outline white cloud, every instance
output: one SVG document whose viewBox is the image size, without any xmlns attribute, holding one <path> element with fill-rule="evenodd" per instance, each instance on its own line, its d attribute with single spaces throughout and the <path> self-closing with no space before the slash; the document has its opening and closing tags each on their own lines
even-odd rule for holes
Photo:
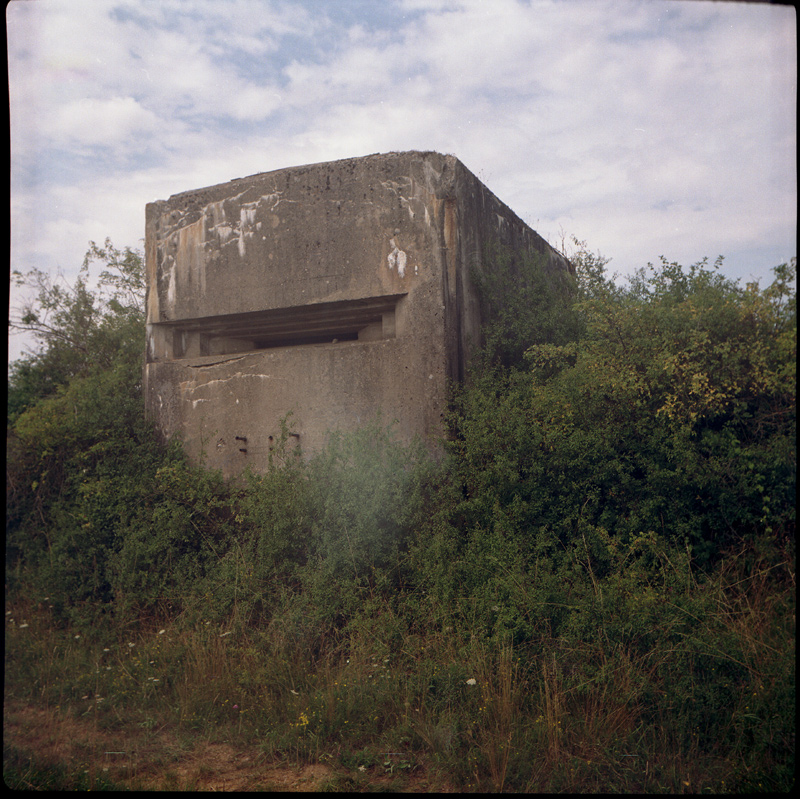
<svg viewBox="0 0 800 799">
<path fill-rule="evenodd" d="M 153 135 L 158 131 L 159 120 L 153 112 L 144 108 L 131 97 L 116 97 L 106 100 L 88 98 L 72 101 L 62 106 L 56 111 L 50 134 L 57 140 L 70 139 L 81 145 L 95 145 L 104 146 L 113 142 L 130 143 L 134 136 Z"/>
<path fill-rule="evenodd" d="M 794 243 L 796 212 L 795 154 L 796 38 L 792 11 L 760 5 L 686 2 L 579 2 L 498 0 L 443 3 L 411 0 L 381 6 L 357 21 L 348 5 L 248 0 L 183 0 L 133 1 L 44 0 L 12 3 L 8 10 L 12 141 L 12 252 L 23 263 L 79 265 L 89 238 L 112 237 L 117 245 L 135 244 L 143 234 L 144 202 L 173 193 L 276 168 L 390 150 L 434 149 L 455 154 L 521 216 L 555 239 L 561 226 L 587 239 L 627 270 L 659 256 L 693 258 L 737 248 L 754 254 L 767 240 Z"/>
</svg>

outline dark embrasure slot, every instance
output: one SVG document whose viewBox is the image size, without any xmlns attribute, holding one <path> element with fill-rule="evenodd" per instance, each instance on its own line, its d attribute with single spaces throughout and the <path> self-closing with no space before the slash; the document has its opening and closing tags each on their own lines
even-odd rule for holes
<svg viewBox="0 0 800 799">
<path fill-rule="evenodd" d="M 356 341 L 372 341 L 395 337 L 395 308 L 404 293 L 364 299 L 314 304 L 295 307 L 159 323 L 151 326 L 153 334 L 153 356 L 155 360 L 170 360 L 191 357 L 237 353 L 281 347 Z"/>
</svg>

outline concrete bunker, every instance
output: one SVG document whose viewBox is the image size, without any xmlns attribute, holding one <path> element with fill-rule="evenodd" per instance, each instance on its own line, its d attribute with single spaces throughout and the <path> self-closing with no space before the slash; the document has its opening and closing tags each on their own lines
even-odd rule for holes
<svg viewBox="0 0 800 799">
<path fill-rule="evenodd" d="M 480 342 L 481 309 L 469 270 L 489 268 L 483 261 L 489 244 L 495 242 L 516 251 L 540 252 L 553 270 L 568 270 L 568 263 L 494 195 L 453 156 L 409 151 L 278 170 L 176 195 L 146 206 L 147 346 L 144 378 L 147 409 L 164 437 L 179 436 L 190 456 L 232 477 L 248 464 L 257 471 L 265 468 L 282 419 L 291 411 L 292 431 L 306 453 L 322 447 L 328 430 L 356 428 L 380 411 L 406 441 L 419 434 L 434 450 L 441 435 L 449 381 L 462 379 L 472 349 Z"/>
</svg>

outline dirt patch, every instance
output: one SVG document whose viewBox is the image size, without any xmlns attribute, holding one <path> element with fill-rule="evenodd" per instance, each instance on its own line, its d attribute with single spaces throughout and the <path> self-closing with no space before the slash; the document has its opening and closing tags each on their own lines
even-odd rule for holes
<svg viewBox="0 0 800 799">
<path fill-rule="evenodd" d="M 4 747 L 33 758 L 40 769 L 52 766 L 66 767 L 72 772 L 85 771 L 93 780 L 100 776 L 119 786 L 147 790 L 247 791 L 270 790 L 293 792 L 317 791 L 325 787 L 353 790 L 373 790 L 389 787 L 404 792 L 449 791 L 450 787 L 437 781 L 435 788 L 423 768 L 399 781 L 384 774 L 351 772 L 320 763 L 300 766 L 271 762 L 255 747 L 236 747 L 230 744 L 204 741 L 171 730 L 130 728 L 110 729 L 98 728 L 90 714 L 82 718 L 67 717 L 56 710 L 7 705 L 4 709 Z"/>
<path fill-rule="evenodd" d="M 316 791 L 333 773 L 331 768 L 319 764 L 296 767 L 264 763 L 258 755 L 238 750 L 227 744 L 205 744 L 198 747 L 183 757 L 165 772 L 156 772 L 145 783 L 143 787 L 162 788 L 165 782 L 179 789 L 218 791 L 243 791 L 268 789 L 290 791 Z"/>
<path fill-rule="evenodd" d="M 39 766 L 58 765 L 77 770 L 82 769 L 122 785 L 145 789 L 206 790 L 244 791 L 272 788 L 288 791 L 315 791 L 331 776 L 334 770 L 323 764 L 294 767 L 268 762 L 257 749 L 241 750 L 228 744 L 203 742 L 189 743 L 167 730 L 98 730 L 91 719 L 74 719 L 51 710 L 24 707 L 6 708 L 4 712 L 4 745 L 32 755 Z"/>
</svg>

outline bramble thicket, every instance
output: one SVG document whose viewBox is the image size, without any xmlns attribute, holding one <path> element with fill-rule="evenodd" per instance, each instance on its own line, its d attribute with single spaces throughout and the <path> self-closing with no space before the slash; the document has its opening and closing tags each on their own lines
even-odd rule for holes
<svg viewBox="0 0 800 799">
<path fill-rule="evenodd" d="M 794 780 L 795 715 L 796 261 L 780 265 L 766 288 L 725 279 L 720 261 L 684 267 L 661 258 L 623 283 L 607 275 L 605 260 L 575 241 L 573 280 L 553 285 L 539 262 L 495 251 L 492 271 L 474 276 L 491 322 L 466 384 L 454 388 L 442 458 L 430 459 L 421 443 L 402 447 L 383 418 L 350 435 L 332 432 L 327 449 L 308 459 L 292 449 L 286 432 L 268 471 L 230 482 L 185 460 L 178 442 L 161 445 L 144 413 L 141 382 L 144 335 L 142 259 L 137 250 L 92 244 L 74 285 L 35 271 L 14 278 L 34 293 L 11 323 L 34 334 L 40 349 L 11 364 L 9 373 L 6 565 L 6 703 L 32 705 L 79 717 L 90 701 L 95 722 L 114 729 L 147 722 L 258 749 L 265 758 L 332 765 L 332 789 L 367 789 L 373 774 L 423 774 L 459 790 L 651 792 L 788 790 Z M 9 785 L 36 785 L 35 755 L 6 748 L 3 771 Z"/>
</svg>

